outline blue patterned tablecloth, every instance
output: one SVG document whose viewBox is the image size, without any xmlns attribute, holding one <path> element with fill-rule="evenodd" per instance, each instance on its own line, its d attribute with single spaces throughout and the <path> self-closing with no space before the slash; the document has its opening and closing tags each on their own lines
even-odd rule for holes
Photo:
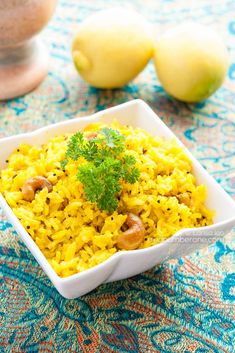
<svg viewBox="0 0 235 353">
<path fill-rule="evenodd" d="M 27 96 L 0 104 L 0 136 L 7 136 L 34 129 L 51 123 L 85 115 L 135 98 L 142 98 L 152 107 L 225 189 L 235 198 L 235 0 L 201 0 L 197 1 L 175 0 L 135 0 L 131 1 L 117 0 L 60 0 L 54 17 L 42 35 L 51 55 L 50 72 L 43 84 Z M 70 301 L 60 296 L 0 211 L 0 352 L 9 353 L 76 353 L 115 353 L 179 353 L 235 353 L 235 248 L 234 233 L 201 251 L 184 258 L 166 262 L 152 270 L 130 279 L 100 286 L 91 293 L 79 299 Z M 224 38 L 231 54 L 231 62 L 227 79 L 223 87 L 207 101 L 193 105 L 183 104 L 172 99 L 163 90 L 156 78 L 152 62 L 139 77 L 121 90 L 103 91 L 90 87 L 78 77 L 71 62 L 70 45 L 72 35 L 80 21 L 94 11 L 112 5 L 130 6 L 142 12 L 155 26 L 156 36 L 167 28 L 185 20 L 192 19 L 215 27 Z"/>
</svg>

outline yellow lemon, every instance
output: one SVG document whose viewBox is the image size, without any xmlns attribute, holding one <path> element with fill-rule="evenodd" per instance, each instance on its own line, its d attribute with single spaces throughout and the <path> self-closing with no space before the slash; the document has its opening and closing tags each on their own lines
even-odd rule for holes
<svg viewBox="0 0 235 353">
<path fill-rule="evenodd" d="M 88 18 L 81 24 L 79 29 L 75 36 L 72 47 L 72 55 L 75 66 L 84 80 L 95 87 L 102 88 L 117 88 L 126 84 L 137 76 L 145 67 L 153 54 L 154 49 L 153 39 L 149 25 L 143 17 L 134 11 L 120 8 L 114 8 L 98 12 Z"/>
<path fill-rule="evenodd" d="M 197 102 L 207 98 L 217 90 L 223 82 L 228 68 L 229 59 L 227 50 L 223 42 L 216 32 L 204 25 L 193 23 L 186 23 L 169 30 L 160 38 L 156 44 L 156 48 L 154 58 L 156 70 L 160 81 L 167 92 L 174 97 L 185 102 Z"/>
</svg>

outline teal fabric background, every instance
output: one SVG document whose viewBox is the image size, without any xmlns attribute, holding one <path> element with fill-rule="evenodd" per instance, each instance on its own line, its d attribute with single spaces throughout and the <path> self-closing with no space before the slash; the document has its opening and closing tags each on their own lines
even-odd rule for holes
<svg viewBox="0 0 235 353">
<path fill-rule="evenodd" d="M 9 136 L 20 132 L 29 131 L 51 123 L 85 115 L 136 98 L 143 98 L 187 146 L 230 195 L 235 196 L 235 2 L 227 0 L 202 0 L 196 1 L 174 0 L 117 1 L 93 0 L 60 0 L 53 20 L 41 35 L 51 54 L 50 72 L 42 85 L 29 95 L 0 104 L 0 137 Z M 150 271 L 130 279 L 101 286 L 89 294 L 79 299 L 69 301 L 60 296 L 0 211 L 0 353 L 11 353 L 74 353 L 96 353 L 137 353 L 235 353 L 235 247 L 234 232 L 210 246 L 187 257 L 166 262 Z M 121 90 L 103 91 L 90 87 L 80 79 L 72 65 L 70 53 L 70 42 L 79 22 L 94 11 L 114 5 L 132 7 L 141 12 L 153 23 L 156 37 L 167 28 L 185 20 L 191 19 L 214 26 L 223 36 L 231 56 L 231 61 L 227 79 L 223 87 L 207 101 L 192 105 L 177 102 L 166 94 L 157 80 L 152 62 L 140 76 Z"/>
</svg>

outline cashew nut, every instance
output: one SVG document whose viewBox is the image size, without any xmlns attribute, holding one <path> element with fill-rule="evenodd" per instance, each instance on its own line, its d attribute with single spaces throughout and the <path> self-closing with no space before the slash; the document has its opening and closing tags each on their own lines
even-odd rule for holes
<svg viewBox="0 0 235 353">
<path fill-rule="evenodd" d="M 185 192 L 178 194 L 177 197 L 180 203 L 184 203 L 185 205 L 190 206 L 190 197 L 188 193 L 186 192 Z"/>
<path fill-rule="evenodd" d="M 142 222 L 140 218 L 134 214 L 133 213 L 129 213 L 126 220 L 126 223 L 129 228 L 129 229 L 121 234 L 118 238 L 117 242 L 117 246 L 119 249 L 132 250 L 137 249 L 143 240 L 144 238 L 145 230 Z"/>
<path fill-rule="evenodd" d="M 98 133 L 96 132 L 89 132 L 86 136 L 87 139 L 89 140 L 97 137 L 98 135 Z"/>
<path fill-rule="evenodd" d="M 36 176 L 38 177 L 31 178 L 27 180 L 24 184 L 22 189 L 23 199 L 27 201 L 31 201 L 35 198 L 35 194 L 37 190 L 42 190 L 43 188 L 47 188 L 49 193 L 50 192 L 51 192 L 53 187 L 50 181 L 44 177 L 42 176 Z"/>
</svg>

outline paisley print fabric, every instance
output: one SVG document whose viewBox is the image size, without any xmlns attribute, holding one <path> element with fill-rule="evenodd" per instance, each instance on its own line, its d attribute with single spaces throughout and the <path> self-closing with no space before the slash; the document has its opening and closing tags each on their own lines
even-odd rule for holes
<svg viewBox="0 0 235 353">
<path fill-rule="evenodd" d="M 52 55 L 49 75 L 39 88 L 29 95 L 0 104 L 0 137 L 9 136 L 20 132 L 29 131 L 51 123 L 85 115 L 135 98 L 143 98 L 187 146 L 230 195 L 235 198 L 235 1 L 231 0 L 204 0 L 196 1 L 174 0 L 128 0 L 60 0 L 54 18 L 41 36 Z M 235 353 L 235 247 L 234 232 L 210 246 L 187 257 L 166 262 L 150 271 L 130 279 L 103 285 L 84 297 L 74 300 L 67 300 L 59 295 L 25 246 L 21 242 L 11 225 L 0 212 L 0 353 L 115 353 L 223 353 Z M 155 76 L 153 63 L 135 80 L 121 90 L 103 91 L 90 87 L 79 78 L 71 62 L 70 49 L 72 34 L 82 19 L 94 11 L 114 5 L 133 7 L 140 11 L 153 23 L 156 36 L 170 26 L 189 19 L 196 20 L 215 27 L 225 39 L 231 55 L 231 62 L 227 79 L 223 87 L 207 101 L 193 105 L 176 102 L 165 93 Z"/>
</svg>

